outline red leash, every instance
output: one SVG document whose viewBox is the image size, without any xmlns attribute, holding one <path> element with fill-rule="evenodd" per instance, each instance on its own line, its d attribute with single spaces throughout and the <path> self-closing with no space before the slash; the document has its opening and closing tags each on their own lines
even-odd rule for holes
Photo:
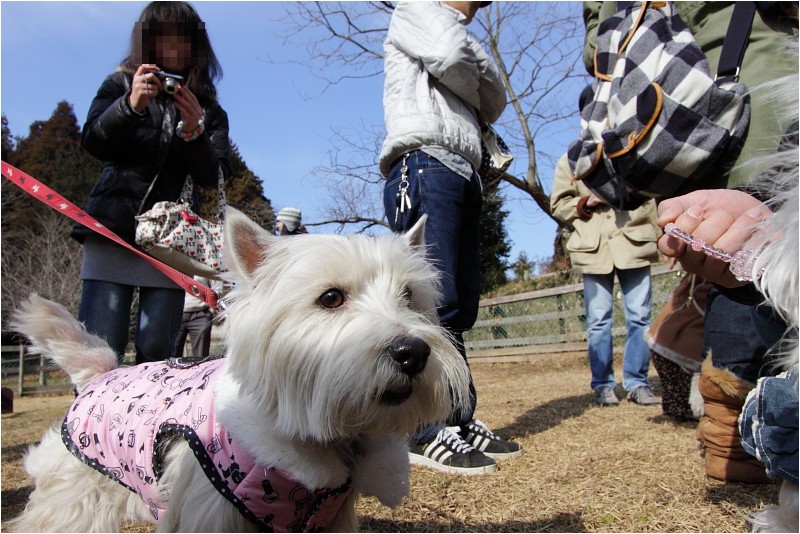
<svg viewBox="0 0 800 534">
<path fill-rule="evenodd" d="M 188 293 L 209 305 L 213 310 L 222 307 L 219 293 L 212 289 L 195 281 L 192 277 L 188 276 L 139 250 L 126 242 L 102 224 L 46 185 L 2 160 L 2 175 L 29 194 L 52 208 L 135 253 L 150 263 Z"/>
</svg>

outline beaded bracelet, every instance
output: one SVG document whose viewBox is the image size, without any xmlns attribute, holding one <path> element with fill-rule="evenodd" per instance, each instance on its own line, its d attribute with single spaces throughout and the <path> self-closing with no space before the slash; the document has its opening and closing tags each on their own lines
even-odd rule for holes
<svg viewBox="0 0 800 534">
<path fill-rule="evenodd" d="M 187 142 L 194 141 L 204 133 L 204 124 L 203 119 L 200 119 L 195 129 L 188 133 L 184 132 L 184 121 L 182 120 L 178 122 L 176 129 L 176 135 L 182 139 Z"/>
<path fill-rule="evenodd" d="M 753 267 L 759 256 L 750 250 L 741 250 L 733 254 L 728 253 L 708 245 L 702 239 L 696 238 L 689 234 L 683 231 L 673 223 L 668 223 L 664 229 L 665 233 L 669 234 L 679 239 L 688 245 L 695 251 L 704 253 L 713 258 L 729 263 L 729 268 L 738 281 L 751 281 L 760 278 L 766 269 L 760 269 L 753 278 Z"/>
</svg>

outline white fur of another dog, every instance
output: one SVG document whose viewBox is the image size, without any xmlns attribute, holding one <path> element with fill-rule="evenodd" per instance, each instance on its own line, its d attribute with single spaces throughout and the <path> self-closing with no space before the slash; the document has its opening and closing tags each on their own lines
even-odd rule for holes
<svg viewBox="0 0 800 534">
<path fill-rule="evenodd" d="M 761 159 L 769 162 L 774 172 L 755 183 L 770 200 L 768 204 L 776 208 L 773 216 L 763 223 L 761 230 L 744 249 L 761 249 L 760 255 L 753 268 L 755 274 L 764 267 L 764 273 L 757 286 L 789 326 L 788 336 L 784 338 L 783 355 L 777 363 L 778 369 L 785 370 L 797 365 L 800 360 L 800 353 L 798 349 L 797 329 L 800 324 L 798 313 L 798 289 L 800 246 L 800 192 L 798 188 L 798 151 L 796 145 L 792 148 Z M 752 514 L 749 519 L 756 532 L 798 532 L 798 485 L 784 480 L 780 492 L 778 506 L 768 507 Z M 798 120 L 798 79 L 796 74 L 762 86 L 756 90 L 765 92 L 780 105 L 790 120 Z M 762 244 L 765 236 L 770 236 L 766 245 Z M 793 54 L 797 54 L 796 42 L 793 46 Z"/>
<path fill-rule="evenodd" d="M 409 489 L 407 439 L 421 425 L 446 419 L 452 408 L 467 403 L 468 369 L 443 329 L 439 326 L 435 310 L 439 296 L 437 272 L 425 259 L 423 244 L 424 219 L 404 236 L 391 235 L 379 238 L 308 235 L 276 238 L 231 208 L 226 214 L 225 261 L 235 288 L 229 296 L 224 331 L 227 349 L 223 376 L 217 386 L 217 419 L 231 432 L 258 463 L 286 471 L 309 489 L 339 486 L 351 478 L 354 490 L 332 525 L 334 531 L 355 531 L 358 525 L 354 507 L 359 494 L 376 496 L 385 506 L 399 506 Z M 153 520 L 140 497 L 76 459 L 63 444 L 55 427 L 26 455 L 25 466 L 36 484 L 24 513 L 12 522 L 15 531 L 118 531 L 124 522 Z M 167 454 L 167 468 L 158 483 L 168 507 L 156 526 L 159 531 L 252 531 L 256 529 L 209 482 L 185 441 L 176 441 Z M 104 341 L 90 334 L 62 307 L 33 295 L 16 316 L 15 327 L 32 339 L 34 351 L 48 356 L 67 372 L 79 390 L 91 380 L 117 366 L 116 356 Z M 386 352 L 393 340 L 404 337 L 420 338 L 431 347 L 425 370 L 410 379 Z M 380 402 L 383 392 L 406 391 L 411 385 L 411 397 L 400 403 Z M 355 458 L 352 444 L 359 442 Z"/>
</svg>

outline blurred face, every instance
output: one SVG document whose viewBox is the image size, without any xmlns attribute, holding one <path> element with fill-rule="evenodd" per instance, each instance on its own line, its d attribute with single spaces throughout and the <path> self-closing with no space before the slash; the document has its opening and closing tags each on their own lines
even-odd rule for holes
<svg viewBox="0 0 800 534">
<path fill-rule="evenodd" d="M 166 71 L 175 73 L 182 72 L 193 64 L 192 57 L 192 42 L 191 37 L 173 25 L 166 25 L 161 34 L 155 37 L 155 46 L 156 64 Z"/>
</svg>

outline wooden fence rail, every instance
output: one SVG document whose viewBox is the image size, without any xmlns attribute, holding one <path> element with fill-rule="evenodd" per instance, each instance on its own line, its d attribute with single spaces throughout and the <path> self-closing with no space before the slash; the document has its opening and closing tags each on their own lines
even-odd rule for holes
<svg viewBox="0 0 800 534">
<path fill-rule="evenodd" d="M 16 376 L 15 393 L 20 396 L 28 394 L 57 393 L 71 390 L 72 385 L 67 383 L 48 384 L 50 374 L 59 370 L 55 365 L 47 361 L 45 357 L 41 355 L 26 354 L 25 345 L 23 342 L 16 344 L 1 345 L 2 364 L 0 368 L 4 384 L 9 377 Z M 28 375 L 38 375 L 38 379 L 32 380 Z"/>
<path fill-rule="evenodd" d="M 464 336 L 470 362 L 516 362 L 527 361 L 548 354 L 571 353 L 586 353 L 586 323 L 582 283 L 563 286 L 505 296 L 483 299 L 479 305 L 478 319 L 472 329 Z M 652 316 L 657 315 L 664 303 L 668 301 L 682 273 L 671 270 L 666 263 L 652 268 L 653 291 Z M 626 331 L 621 293 L 617 291 L 614 301 L 615 309 L 612 334 L 616 341 L 623 339 Z M 615 348 L 621 348 L 622 343 L 615 342 Z"/>
</svg>

